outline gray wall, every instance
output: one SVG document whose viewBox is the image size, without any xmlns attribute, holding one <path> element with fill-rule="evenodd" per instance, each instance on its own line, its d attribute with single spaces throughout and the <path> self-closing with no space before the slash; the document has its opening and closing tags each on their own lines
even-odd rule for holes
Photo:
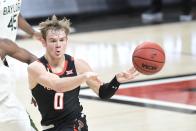
<svg viewBox="0 0 196 131">
<path fill-rule="evenodd" d="M 150 0 L 23 0 L 22 7 L 22 15 L 26 18 L 33 18 L 45 16 L 49 16 L 55 14 L 59 15 L 63 14 L 66 15 L 70 15 L 84 13 L 90 13 L 104 11 L 121 10 L 119 9 L 135 7 L 147 6 L 150 4 Z M 162 2 L 167 3 L 179 2 L 179 0 L 165 0 Z"/>
</svg>

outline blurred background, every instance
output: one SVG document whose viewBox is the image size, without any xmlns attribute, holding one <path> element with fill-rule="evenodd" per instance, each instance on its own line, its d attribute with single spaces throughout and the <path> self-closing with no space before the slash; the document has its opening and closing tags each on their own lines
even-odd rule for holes
<svg viewBox="0 0 196 131">
<path fill-rule="evenodd" d="M 195 21 L 196 17 L 196 0 L 23 0 L 21 13 L 36 30 L 38 23 L 50 17 L 54 14 L 59 17 L 66 17 L 71 20 L 72 26 L 67 53 L 77 58 L 81 58 L 87 61 L 92 67 L 100 75 L 104 82 L 108 82 L 113 77 L 115 73 L 125 70 L 132 65 L 131 57 L 135 47 L 144 41 L 152 41 L 156 42 L 162 46 L 166 55 L 166 62 L 163 69 L 158 73 L 154 75 L 139 75 L 132 83 L 122 84 L 119 90 L 127 89 L 131 96 L 126 96 L 120 93 L 116 95 L 109 101 L 102 101 L 88 88 L 82 88 L 80 96 L 87 118 L 89 126 L 89 131 L 175 131 L 196 131 L 195 117 L 196 109 L 196 25 Z M 10 61 L 10 65 L 19 70 L 13 70 L 17 78 L 17 92 L 19 97 L 26 107 L 37 127 L 41 130 L 40 120 L 40 116 L 37 108 L 30 104 L 31 94 L 27 87 L 28 87 L 27 73 L 26 70 L 27 65 L 17 62 L 11 63 Z M 30 38 L 19 31 L 17 43 L 39 57 L 43 55 L 44 49 L 40 43 L 34 39 Z M 149 91 L 144 85 L 149 85 L 155 87 Z M 179 90 L 182 86 L 185 90 Z M 136 91 L 132 91 L 133 87 Z M 163 85 L 164 82 L 168 85 Z"/>
<path fill-rule="evenodd" d="M 39 23 L 39 21 L 45 20 L 45 19 L 54 14 L 58 16 L 65 16 L 71 19 L 72 24 L 77 32 L 86 31 L 106 29 L 127 27 L 143 25 L 148 24 L 154 24 L 154 22 L 144 22 L 142 16 L 145 12 L 149 13 L 149 10 L 154 10 L 156 11 L 151 13 L 162 11 L 164 13 L 163 18 L 160 22 L 172 22 L 179 21 L 179 16 L 184 12 L 191 13 L 193 20 L 195 13 L 196 1 L 194 0 L 190 2 L 190 7 L 183 7 L 185 4 L 182 2 L 185 1 L 186 2 L 190 0 L 130 0 L 70 0 L 29 0 L 24 0 L 22 4 L 22 14 L 30 23 L 35 25 Z M 155 5 L 160 3 L 161 2 L 161 5 Z M 154 5 L 159 7 L 153 7 Z M 184 8 L 189 8 L 185 10 Z"/>
</svg>

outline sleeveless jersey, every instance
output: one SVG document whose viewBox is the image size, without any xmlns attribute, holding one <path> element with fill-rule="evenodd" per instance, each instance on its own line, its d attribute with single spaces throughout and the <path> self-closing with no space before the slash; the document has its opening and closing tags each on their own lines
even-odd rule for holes
<svg viewBox="0 0 196 131">
<path fill-rule="evenodd" d="M 18 16 L 20 11 L 21 5 L 22 0 L 0 0 L 0 21 L 1 19 L 0 26 L 0 30 L 1 28 L 0 34 L 0 38 L 5 38 L 9 39 L 13 41 L 15 41 L 17 32 L 18 24 Z"/>
<path fill-rule="evenodd" d="M 58 124 L 63 123 L 68 125 L 72 125 L 73 121 L 78 117 L 82 109 L 81 108 L 79 100 L 79 96 L 80 86 L 70 91 L 69 91 L 62 93 L 57 93 L 56 91 L 48 89 L 39 84 L 37 84 L 32 90 L 33 97 L 37 100 L 38 108 L 40 112 L 42 117 L 41 124 L 42 125 Z M 64 71 L 60 73 L 56 74 L 60 77 L 68 77 L 75 76 L 77 75 L 73 58 L 70 56 L 65 54 L 65 62 Z M 43 56 L 38 60 L 47 68 L 45 69 L 52 73 L 50 66 L 44 56 Z"/>
</svg>

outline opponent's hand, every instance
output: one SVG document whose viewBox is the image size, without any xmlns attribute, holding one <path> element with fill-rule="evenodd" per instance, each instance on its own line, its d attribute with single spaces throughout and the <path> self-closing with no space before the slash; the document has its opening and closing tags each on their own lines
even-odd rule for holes
<svg viewBox="0 0 196 131">
<path fill-rule="evenodd" d="M 41 43 L 43 40 L 43 38 L 41 33 L 36 31 L 35 31 L 32 36 L 34 38 L 40 41 Z"/>
<path fill-rule="evenodd" d="M 135 78 L 135 77 L 139 75 L 139 72 L 133 67 L 128 70 L 123 72 L 118 73 L 116 76 L 118 82 L 121 83 L 128 82 Z"/>
</svg>

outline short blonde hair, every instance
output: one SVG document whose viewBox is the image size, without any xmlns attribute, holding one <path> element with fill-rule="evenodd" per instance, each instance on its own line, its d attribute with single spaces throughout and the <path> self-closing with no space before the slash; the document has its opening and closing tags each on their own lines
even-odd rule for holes
<svg viewBox="0 0 196 131">
<path fill-rule="evenodd" d="M 51 20 L 49 19 L 48 19 L 45 21 L 40 23 L 39 25 L 41 33 L 44 39 L 46 40 L 46 37 L 48 30 L 58 30 L 63 29 L 67 35 L 70 33 L 70 20 L 66 19 L 68 18 L 63 18 L 62 20 L 58 20 L 58 18 L 54 15 L 53 15 Z"/>
</svg>

